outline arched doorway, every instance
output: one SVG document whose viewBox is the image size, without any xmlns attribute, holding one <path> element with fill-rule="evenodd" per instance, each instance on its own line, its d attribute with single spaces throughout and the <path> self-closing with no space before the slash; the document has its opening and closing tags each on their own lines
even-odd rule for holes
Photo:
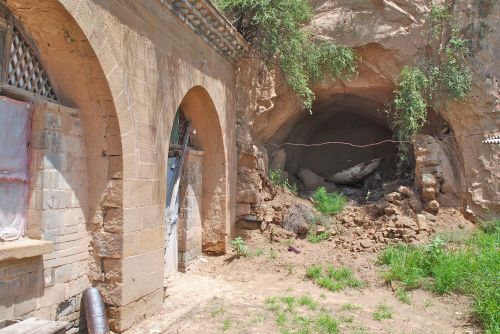
<svg viewBox="0 0 500 334">
<path fill-rule="evenodd" d="M 96 30 L 92 31 L 93 39 L 88 38 L 89 31 L 81 29 L 81 20 L 72 16 L 71 6 L 66 9 L 60 1 L 23 0 L 1 2 L 8 8 L 19 28 L 17 32 L 29 38 L 31 50 L 36 51 L 40 63 L 50 80 L 53 90 L 43 86 L 29 92 L 40 96 L 24 96 L 36 107 L 33 113 L 32 132 L 31 182 L 27 224 L 29 237 L 51 241 L 55 250 L 36 262 L 37 268 L 28 270 L 34 282 L 29 284 L 36 290 L 35 296 L 43 300 L 52 287 L 57 285 L 60 289 L 78 286 L 69 294 L 63 294 L 48 301 L 39 302 L 56 311 L 42 314 L 52 319 L 67 316 L 77 319 L 78 309 L 72 306 L 78 304 L 83 289 L 88 286 L 111 286 L 114 282 L 107 273 L 112 264 L 117 263 L 123 252 L 123 172 L 121 131 L 115 106 L 116 95 L 112 94 L 106 75 L 116 64 L 114 58 L 107 58 L 108 63 L 100 63 L 95 47 L 96 39 L 102 37 L 104 24 L 96 24 Z M 24 67 L 28 74 L 35 73 L 34 63 L 28 64 L 27 53 L 18 52 L 19 68 Z M 13 76 L 10 85 L 17 89 L 16 94 L 25 86 L 23 80 L 15 80 Z M 21 297 L 14 296 L 17 303 L 34 296 L 25 291 L 17 291 Z M 119 306 L 116 301 L 109 299 L 105 302 L 112 307 Z M 10 38 L 19 45 L 19 37 L 14 34 Z M 33 311 L 27 308 L 17 317 Z M 104 259 L 109 259 L 109 263 L 104 269 Z M 121 272 L 121 265 L 115 265 L 117 272 Z M 64 256 L 68 261 L 57 261 Z M 106 50 L 108 46 L 103 46 L 99 50 Z"/>
<path fill-rule="evenodd" d="M 167 170 L 167 178 L 166 221 L 167 225 L 166 268 L 165 273 L 167 275 L 179 269 L 183 270 L 187 268 L 190 262 L 203 253 L 214 254 L 220 254 L 225 252 L 227 202 L 226 197 L 226 184 L 227 166 L 224 150 L 222 131 L 214 104 L 206 90 L 200 86 L 196 86 L 188 91 L 176 112 L 170 136 Z"/>
</svg>

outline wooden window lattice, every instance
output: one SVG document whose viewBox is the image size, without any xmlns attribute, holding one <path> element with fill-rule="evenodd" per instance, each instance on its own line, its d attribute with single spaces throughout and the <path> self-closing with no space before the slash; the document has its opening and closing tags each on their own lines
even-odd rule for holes
<svg viewBox="0 0 500 334">
<path fill-rule="evenodd" d="M 49 79 L 33 49 L 30 46 L 24 39 L 20 31 L 15 28 L 14 27 L 12 41 L 10 47 L 10 61 L 8 65 L 7 82 L 9 85 L 40 95 L 57 101 L 57 97 L 50 83 Z"/>
</svg>

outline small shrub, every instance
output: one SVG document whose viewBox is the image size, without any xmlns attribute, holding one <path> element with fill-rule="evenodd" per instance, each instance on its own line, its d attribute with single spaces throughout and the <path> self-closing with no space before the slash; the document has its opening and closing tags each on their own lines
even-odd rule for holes
<svg viewBox="0 0 500 334">
<path fill-rule="evenodd" d="M 393 119 L 393 125 L 398 140 L 403 141 L 400 145 L 400 153 L 398 167 L 400 173 L 408 168 L 409 142 L 411 137 L 419 132 L 425 124 L 427 117 L 427 110 L 433 107 L 438 112 L 448 100 L 464 101 L 472 86 L 472 73 L 469 62 L 470 56 L 470 42 L 465 38 L 461 37 L 458 30 L 453 29 L 454 25 L 451 19 L 451 6 L 434 6 L 430 13 L 430 25 L 431 39 L 438 38 L 442 40 L 439 49 L 435 50 L 436 55 L 430 58 L 426 57 L 419 61 L 420 65 L 411 67 L 404 67 L 400 73 L 396 89 L 394 93 L 393 110 L 390 114 Z M 450 39 L 444 40 L 449 35 Z"/>
<path fill-rule="evenodd" d="M 247 246 L 244 241 L 241 237 L 236 237 L 236 238 L 230 241 L 230 244 L 232 249 L 236 254 L 236 256 L 241 257 L 245 257 L 249 255 L 249 251 Z"/>
<path fill-rule="evenodd" d="M 417 67 L 404 67 L 400 73 L 394 100 L 394 104 L 396 115 L 393 122 L 393 126 L 397 131 L 397 136 L 399 140 L 407 141 L 424 126 L 427 118 L 427 92 L 429 85 L 429 80 L 422 70 Z"/>
<path fill-rule="evenodd" d="M 314 204 L 317 210 L 323 213 L 328 214 L 333 214 L 340 213 L 344 209 L 346 202 L 346 198 L 342 195 L 338 193 L 329 193 L 325 187 L 320 187 L 314 192 L 313 196 Z"/>
<path fill-rule="evenodd" d="M 437 6 L 433 6 L 430 13 L 431 21 L 431 32 L 434 38 L 441 34 L 443 30 L 443 26 L 447 23 L 451 16 L 449 8 L 445 6 L 441 7 Z"/>
<path fill-rule="evenodd" d="M 373 319 L 380 321 L 386 319 L 391 319 L 392 317 L 392 309 L 386 305 L 382 304 L 378 304 L 373 314 Z"/>
</svg>

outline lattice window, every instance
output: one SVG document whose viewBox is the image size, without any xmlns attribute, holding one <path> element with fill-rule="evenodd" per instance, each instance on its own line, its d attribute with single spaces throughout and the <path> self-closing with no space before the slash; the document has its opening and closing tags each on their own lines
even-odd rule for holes
<svg viewBox="0 0 500 334">
<path fill-rule="evenodd" d="M 50 83 L 49 79 L 40 62 L 35 52 L 23 37 L 20 31 L 15 28 L 13 30 L 12 41 L 10 47 L 10 61 L 8 65 L 7 79 L 7 83 L 12 86 L 52 99 L 57 100 L 55 93 Z"/>
</svg>

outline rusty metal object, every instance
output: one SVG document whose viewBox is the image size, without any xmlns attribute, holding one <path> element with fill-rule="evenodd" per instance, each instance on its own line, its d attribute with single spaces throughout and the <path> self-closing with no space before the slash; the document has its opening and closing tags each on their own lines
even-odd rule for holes
<svg viewBox="0 0 500 334">
<path fill-rule="evenodd" d="M 105 308 L 104 303 L 99 292 L 96 288 L 88 288 L 84 290 L 82 298 L 82 305 L 84 314 L 87 327 L 87 332 L 90 334 L 106 334 L 110 333 L 106 312 Z"/>
</svg>

